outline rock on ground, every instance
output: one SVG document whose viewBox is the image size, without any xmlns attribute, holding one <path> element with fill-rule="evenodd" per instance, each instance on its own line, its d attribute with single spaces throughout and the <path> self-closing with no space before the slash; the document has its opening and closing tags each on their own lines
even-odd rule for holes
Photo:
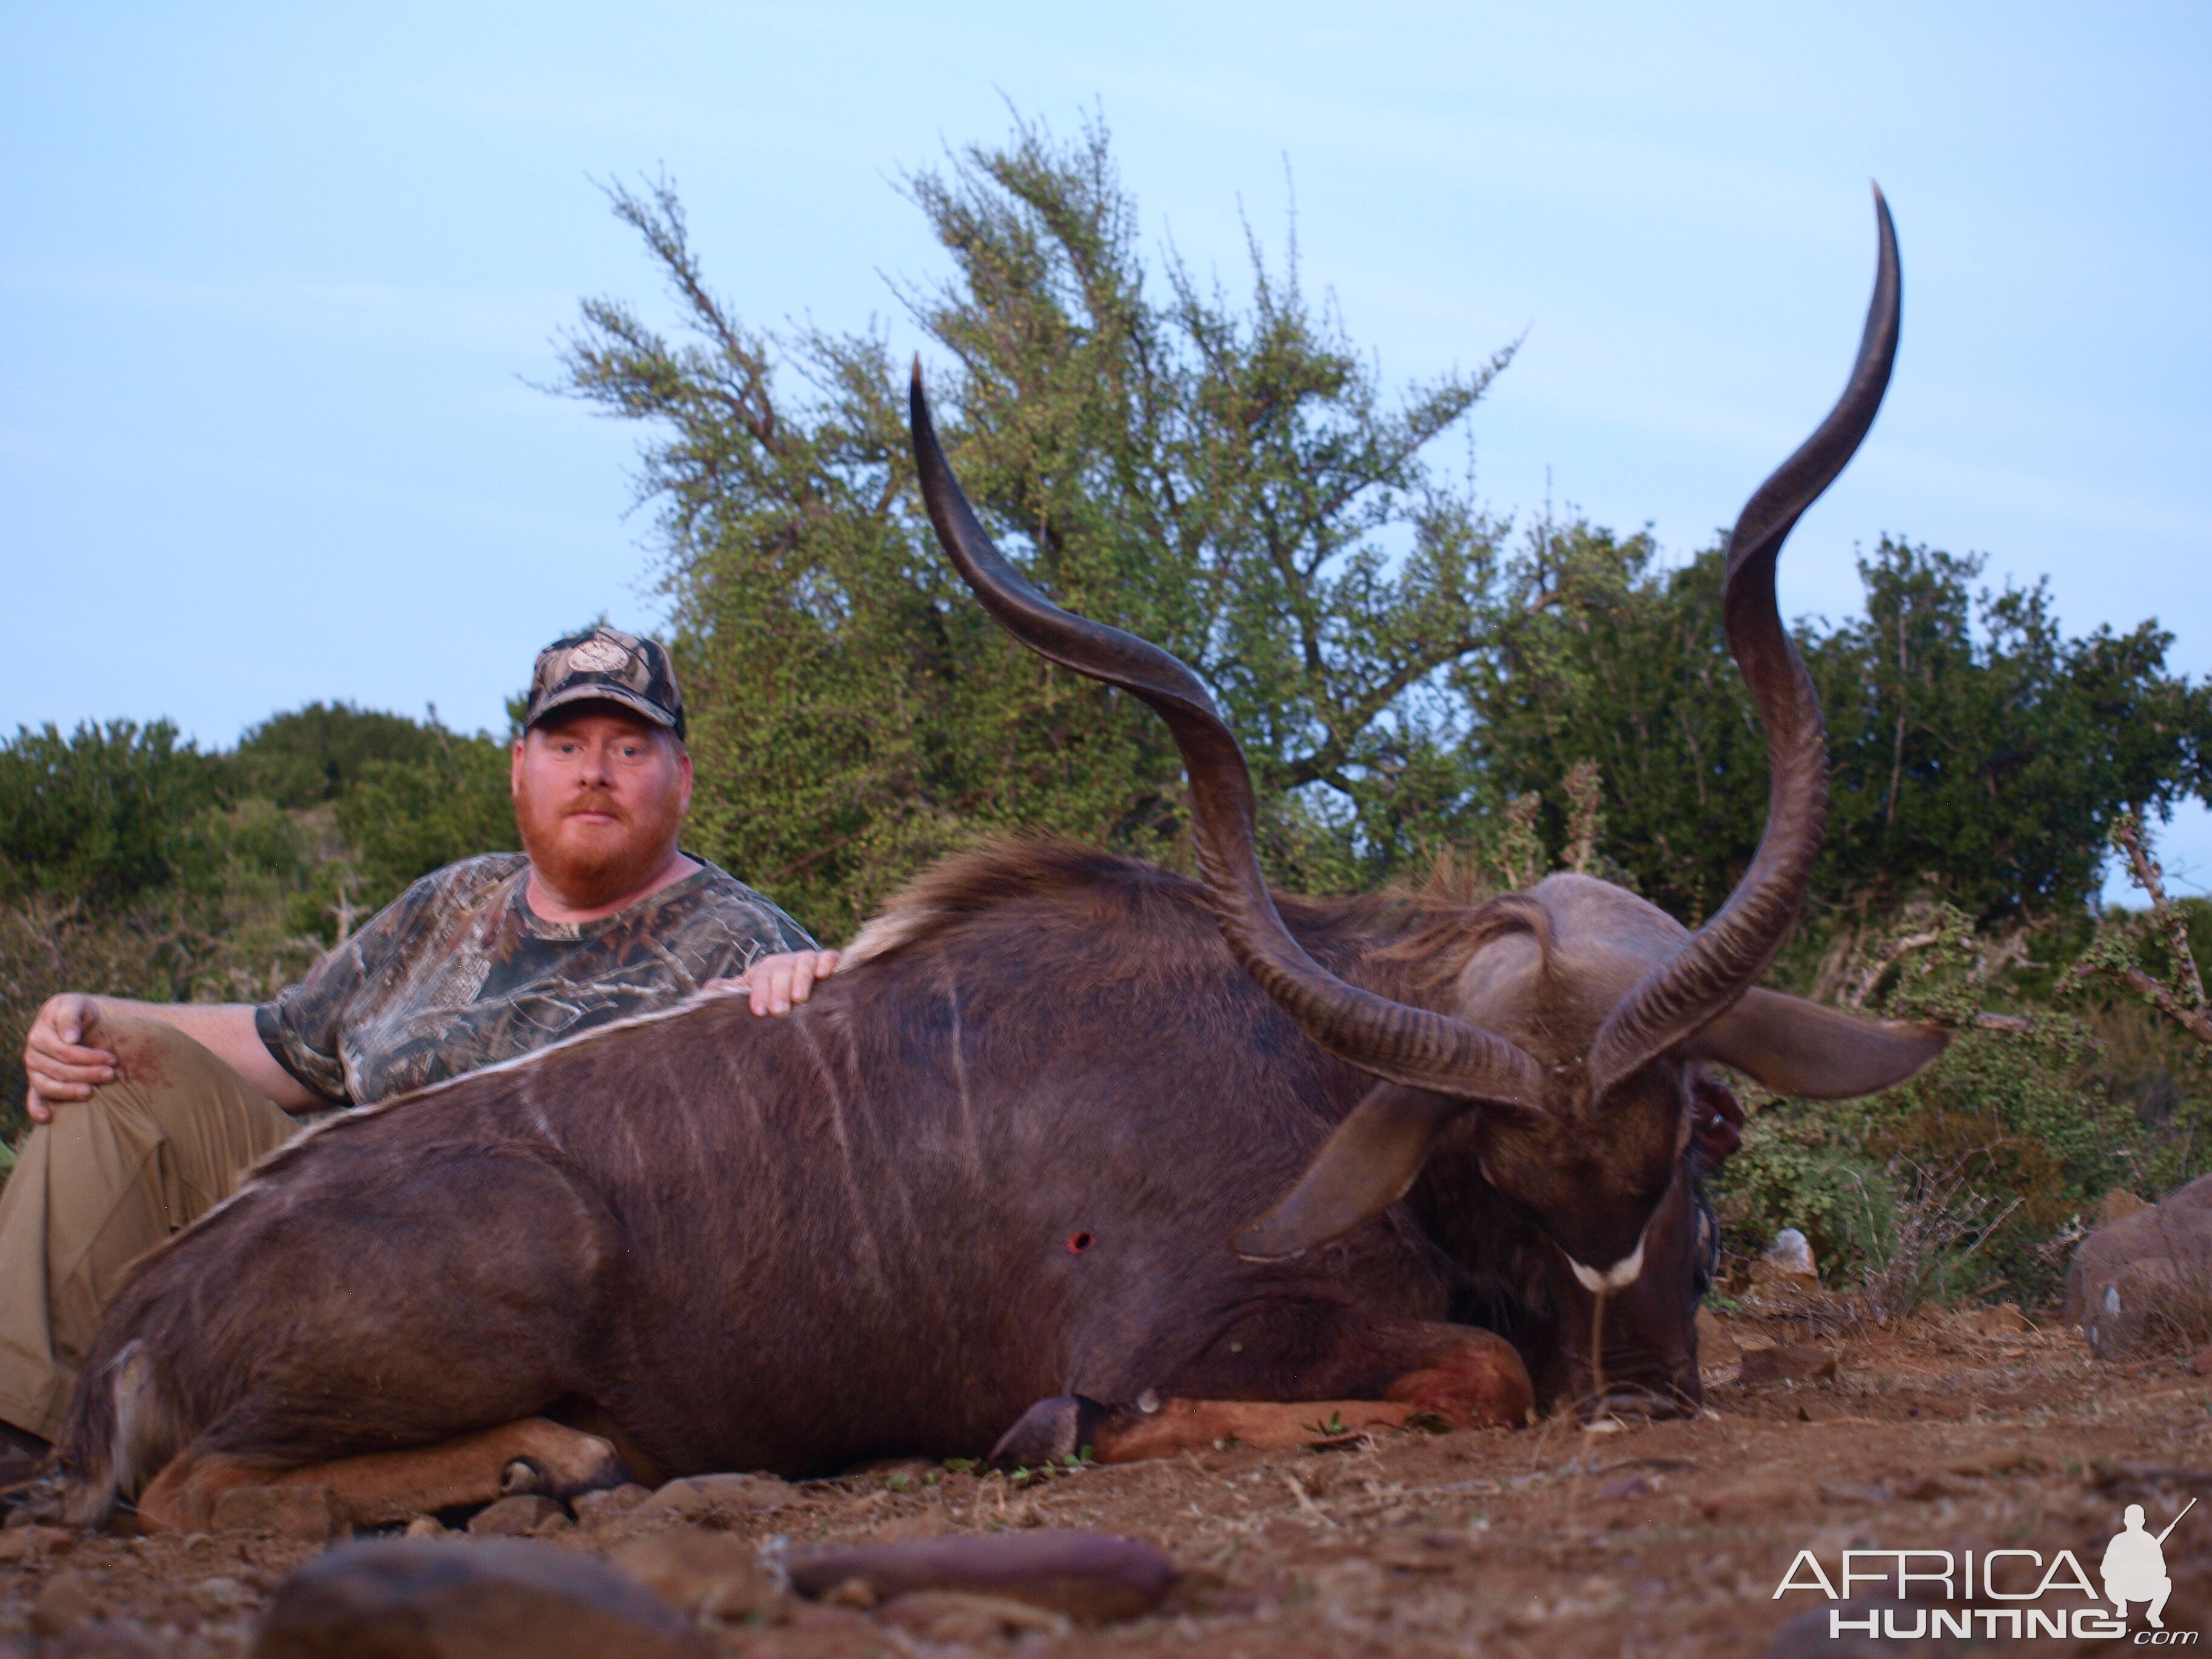
<svg viewBox="0 0 2212 1659">
<path fill-rule="evenodd" d="M 1837 1376 L 1839 1356 L 1835 1349 L 1815 1344 L 1790 1343 L 1743 1350 L 1741 1364 L 1741 1383 L 1747 1388 L 1773 1382 L 1832 1379 Z"/>
<path fill-rule="evenodd" d="M 788 1566 L 793 1589 L 812 1600 L 840 1592 L 869 1606 L 925 1591 L 963 1592 L 1020 1602 L 1093 1624 L 1132 1619 L 1148 1612 L 1164 1597 L 1176 1576 L 1173 1559 L 1163 1551 L 1133 1540 L 1101 1533 L 1070 1530 L 917 1539 L 811 1551 L 793 1556 Z"/>
<path fill-rule="evenodd" d="M 466 1531 L 475 1536 L 520 1537 L 534 1533 L 557 1517 L 565 1519 L 565 1512 L 556 1501 L 539 1494 L 520 1494 L 502 1498 L 484 1508 L 469 1520 Z"/>
<path fill-rule="evenodd" d="M 281 1588 L 252 1650 L 255 1659 L 712 1659 L 714 1650 L 678 1609 L 613 1567 L 579 1552 L 526 1540 L 494 1538 L 469 1540 L 380 1540 L 342 1546 L 298 1571 Z"/>
<path fill-rule="evenodd" d="M 797 1492 L 789 1484 L 773 1475 L 744 1474 L 716 1474 L 672 1480 L 635 1505 L 634 1512 L 641 1518 L 666 1515 L 698 1523 L 711 1524 L 717 1513 L 734 1516 L 787 1507 L 797 1500 Z"/>
<path fill-rule="evenodd" d="M 2093 1351 L 2106 1358 L 2120 1357 L 2194 1338 L 2201 1344 L 2204 1325 L 2212 1319 L 2212 1176 L 2189 1182 L 2159 1204 L 2126 1212 L 2093 1231 L 2077 1248 L 2068 1276 L 2065 1323 L 2081 1331 Z"/>
<path fill-rule="evenodd" d="M 617 1547 L 609 1557 L 613 1565 L 693 1617 L 721 1623 L 781 1623 L 788 1617 L 788 1601 L 771 1574 L 759 1564 L 756 1548 L 726 1533 L 678 1528 L 635 1538 Z"/>
</svg>

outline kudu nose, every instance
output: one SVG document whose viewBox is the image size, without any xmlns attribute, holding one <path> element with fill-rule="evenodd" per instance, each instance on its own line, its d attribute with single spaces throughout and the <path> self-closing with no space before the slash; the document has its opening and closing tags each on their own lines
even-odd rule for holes
<svg viewBox="0 0 2212 1659">
<path fill-rule="evenodd" d="M 1578 1414 L 1584 1422 L 1595 1422 L 1609 1417 L 1624 1420 L 1662 1421 L 1695 1418 L 1703 1407 L 1702 1387 L 1692 1379 L 1686 1386 L 1680 1382 L 1661 1383 L 1612 1382 L 1602 1395 L 1588 1396 L 1578 1403 Z"/>
</svg>

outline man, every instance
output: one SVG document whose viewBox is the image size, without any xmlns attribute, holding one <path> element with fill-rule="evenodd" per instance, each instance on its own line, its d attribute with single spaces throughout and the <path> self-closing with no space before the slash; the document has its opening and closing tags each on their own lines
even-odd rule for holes
<svg viewBox="0 0 2212 1659">
<path fill-rule="evenodd" d="M 522 734 L 512 751 L 511 787 L 523 852 L 472 858 L 427 875 L 318 963 L 301 983 L 264 1006 L 153 1005 L 71 993 L 49 1000 L 31 1027 L 25 1054 L 33 1129 L 0 1201 L 0 1427 L 19 1451 L 40 1453 L 60 1424 L 79 1359 L 130 1262 L 230 1194 L 251 1164 L 298 1131 L 293 1115 L 376 1103 L 705 990 L 744 991 L 756 1014 L 787 1013 L 837 961 L 774 904 L 678 844 L 693 783 L 682 701 L 666 653 L 657 642 L 602 627 L 556 641 L 538 656 Z"/>
<path fill-rule="evenodd" d="M 2154 1537 L 2146 1533 L 2144 1507 L 2130 1504 L 2124 1511 L 2124 1529 L 2110 1540 L 2100 1570 L 2108 1599 L 2113 1603 L 2118 1620 L 2126 1620 L 2128 1603 L 2138 1600 L 2148 1603 L 2145 1617 L 2153 1628 L 2163 1630 L 2162 1612 L 2172 1587 L 2163 1560 L 2162 1542 L 2173 1526 Z"/>
</svg>

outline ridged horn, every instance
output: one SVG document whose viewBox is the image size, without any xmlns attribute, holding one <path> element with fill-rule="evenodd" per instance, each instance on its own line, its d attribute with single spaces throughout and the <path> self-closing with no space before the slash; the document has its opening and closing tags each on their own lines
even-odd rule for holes
<svg viewBox="0 0 2212 1659">
<path fill-rule="evenodd" d="M 1516 1044 L 1450 1017 L 1383 998 L 1345 982 L 1313 961 L 1286 928 L 1273 904 L 1255 858 L 1253 789 L 1242 751 L 1195 673 L 1171 653 L 1135 635 L 1066 611 L 1023 577 L 995 547 L 953 476 L 937 438 L 917 357 L 909 389 L 913 442 L 923 496 L 938 538 L 956 568 L 999 623 L 1022 644 L 1062 667 L 1135 694 L 1166 722 L 1183 760 L 1190 782 L 1200 867 L 1225 938 L 1246 971 L 1316 1044 L 1373 1076 L 1469 1103 L 1509 1103 L 1540 1110 L 1543 1080 L 1540 1065 Z"/>
<path fill-rule="evenodd" d="M 1593 1041 L 1587 1060 L 1592 1097 L 1598 1098 L 1656 1056 L 1690 1037 L 1734 1005 L 1773 959 L 1797 919 L 1822 838 L 1827 800 L 1827 758 L 1823 723 L 1814 688 L 1780 617 L 1774 580 L 1778 553 L 1792 527 L 1847 465 L 1873 423 L 1889 379 L 1899 338 L 1901 280 L 1894 228 L 1879 186 L 1874 191 L 1880 241 L 1876 277 L 1857 358 L 1843 395 L 1817 430 L 1749 499 L 1732 534 L 1726 566 L 1723 610 L 1729 647 L 1764 720 L 1770 771 L 1770 802 L 1766 823 L 1756 854 L 1726 902 L 1675 957 L 1649 973 L 1609 1013 Z"/>
</svg>

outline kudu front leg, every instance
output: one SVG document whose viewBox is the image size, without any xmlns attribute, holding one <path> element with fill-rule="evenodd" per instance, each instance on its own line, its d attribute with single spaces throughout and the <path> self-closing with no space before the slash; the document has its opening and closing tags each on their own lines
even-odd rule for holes
<svg viewBox="0 0 2212 1659">
<path fill-rule="evenodd" d="M 1423 1409 L 1407 1403 L 1370 1401 L 1246 1401 L 1167 1399 L 1149 1413 L 1136 1406 L 1109 1407 L 1081 1396 L 1065 1396 L 1037 1401 L 994 1448 L 990 1461 L 1004 1469 L 1061 1463 L 1087 1449 L 1093 1462 L 1119 1463 L 1167 1457 L 1231 1441 L 1250 1446 L 1275 1448 L 1306 1445 L 1339 1435 L 1397 1430 Z"/>
<path fill-rule="evenodd" d="M 1040 1401 L 997 1443 L 990 1460 L 1002 1468 L 1062 1462 L 1088 1447 L 1095 1462 L 1113 1463 L 1167 1456 L 1231 1440 L 1261 1447 L 1297 1447 L 1336 1435 L 1402 1428 L 1415 1417 L 1432 1418 L 1452 1428 L 1522 1425 L 1534 1407 L 1534 1388 L 1518 1351 L 1495 1333 L 1440 1322 L 1376 1321 L 1368 1327 L 1363 1352 L 1300 1369 L 1319 1386 L 1340 1385 L 1343 1397 L 1285 1399 L 1195 1397 L 1200 1391 L 1112 1405 L 1075 1395 Z M 1201 1363 L 1188 1380 L 1243 1392 L 1232 1370 Z M 1254 1383 L 1265 1381 L 1255 1358 Z"/>
<path fill-rule="evenodd" d="M 156 1530 L 205 1531 L 213 1525 L 217 1502 L 226 1492 L 253 1486 L 319 1486 L 330 1488 L 354 1527 L 377 1527 L 451 1507 L 487 1503 L 516 1491 L 533 1491 L 560 1498 L 617 1485 L 625 1478 L 623 1466 L 612 1444 L 600 1437 L 532 1417 L 428 1447 L 362 1455 L 278 1471 L 253 1461 L 191 1448 L 163 1468 L 137 1500 L 141 1522 Z"/>
</svg>

